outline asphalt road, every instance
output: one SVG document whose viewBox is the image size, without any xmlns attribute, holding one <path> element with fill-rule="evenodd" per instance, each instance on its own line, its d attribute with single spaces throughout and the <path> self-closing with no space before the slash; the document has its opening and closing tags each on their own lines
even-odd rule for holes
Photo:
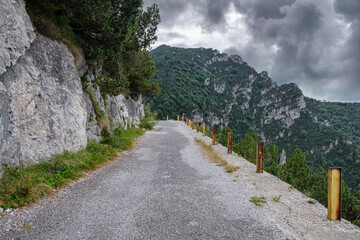
<svg viewBox="0 0 360 240">
<path fill-rule="evenodd" d="M 187 133 L 191 130 L 182 123 L 170 121 L 160 122 L 154 130 L 148 132 L 140 138 L 135 148 L 124 154 L 113 164 L 61 191 L 55 196 L 47 198 L 32 206 L 8 216 L 0 218 L 0 239 L 285 239 L 284 235 L 275 225 L 274 221 L 263 215 L 261 209 L 249 201 L 249 196 L 245 185 L 233 182 L 234 177 L 226 173 L 223 168 L 209 162 L 203 158 L 199 148 Z M 18 227 L 30 224 L 32 229 L 22 229 Z"/>
</svg>

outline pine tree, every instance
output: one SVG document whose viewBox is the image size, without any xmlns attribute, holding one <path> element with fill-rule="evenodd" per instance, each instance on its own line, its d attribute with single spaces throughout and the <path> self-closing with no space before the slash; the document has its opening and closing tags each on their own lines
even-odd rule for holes
<svg viewBox="0 0 360 240">
<path fill-rule="evenodd" d="M 306 165 L 306 160 L 305 156 L 301 150 L 297 148 L 293 153 L 292 155 L 282 167 L 282 179 L 292 185 L 296 188 L 301 191 L 303 191 L 307 189 L 310 178 L 310 170 L 307 164 Z"/>
</svg>

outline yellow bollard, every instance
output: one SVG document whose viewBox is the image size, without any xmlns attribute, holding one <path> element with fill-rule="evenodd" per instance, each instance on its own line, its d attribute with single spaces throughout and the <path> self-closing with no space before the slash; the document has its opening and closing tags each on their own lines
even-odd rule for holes
<svg viewBox="0 0 360 240">
<path fill-rule="evenodd" d="M 184 120 L 184 116 L 182 116 L 182 123 Z"/>
<path fill-rule="evenodd" d="M 331 220 L 341 220 L 341 214 L 342 208 L 341 204 L 342 200 L 342 168 L 340 167 L 329 167 L 328 170 L 328 219 Z"/>
<path fill-rule="evenodd" d="M 167 122 L 168 120 L 168 114 L 167 116 Z"/>
<path fill-rule="evenodd" d="M 177 117 L 177 121 L 179 121 L 179 114 Z"/>
<path fill-rule="evenodd" d="M 207 124 L 203 123 L 203 136 L 206 136 L 206 125 Z"/>
<path fill-rule="evenodd" d="M 196 121 L 192 120 L 192 129 L 196 128 L 195 127 L 195 122 Z"/>
</svg>

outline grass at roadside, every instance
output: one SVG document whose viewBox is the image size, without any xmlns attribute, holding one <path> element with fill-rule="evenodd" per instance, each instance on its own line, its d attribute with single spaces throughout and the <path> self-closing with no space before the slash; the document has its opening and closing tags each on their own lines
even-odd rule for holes
<svg viewBox="0 0 360 240">
<path fill-rule="evenodd" d="M 130 128 L 126 130 L 117 127 L 112 134 L 102 140 L 98 143 L 94 142 L 89 142 L 86 148 L 75 153 L 65 152 L 63 154 L 54 156 L 52 161 L 38 164 L 26 167 L 21 166 L 15 167 L 10 167 L 6 168 L 3 176 L 0 180 L 0 207 L 5 208 L 15 208 L 25 206 L 35 201 L 43 196 L 51 194 L 53 189 L 60 188 L 69 184 L 73 181 L 83 176 L 85 171 L 98 168 L 102 164 L 112 161 L 121 151 L 128 150 L 133 145 L 136 138 L 144 133 L 144 130 L 137 128 Z"/>
<path fill-rule="evenodd" d="M 226 172 L 231 173 L 237 170 L 239 168 L 234 166 L 229 165 L 227 161 L 223 159 L 219 156 L 217 154 L 214 150 L 211 145 L 208 145 L 200 140 L 196 138 L 195 139 L 196 144 L 200 146 L 202 150 L 203 155 L 208 159 L 209 159 L 209 162 L 213 163 L 217 163 L 217 166 L 224 166 Z"/>
</svg>

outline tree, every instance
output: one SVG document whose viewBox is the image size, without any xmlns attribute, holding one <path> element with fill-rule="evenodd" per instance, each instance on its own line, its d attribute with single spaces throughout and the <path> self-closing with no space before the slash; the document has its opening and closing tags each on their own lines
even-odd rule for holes
<svg viewBox="0 0 360 240">
<path fill-rule="evenodd" d="M 272 143 L 269 147 L 265 146 L 264 147 L 264 170 L 276 176 L 278 176 L 280 171 L 280 167 L 278 163 L 278 157 L 279 159 L 278 152 L 278 148 L 273 144 Z"/>
<path fill-rule="evenodd" d="M 283 180 L 289 183 L 301 191 L 303 191 L 307 189 L 310 178 L 310 170 L 306 162 L 305 156 L 302 151 L 298 148 L 297 148 L 290 157 L 287 161 L 282 167 L 282 180 Z"/>
<path fill-rule="evenodd" d="M 40 16 L 59 28 L 55 31 L 72 32 L 76 37 L 70 41 L 75 41 L 84 51 L 87 61 L 91 61 L 100 71 L 104 75 L 100 77 L 100 81 L 105 88 L 102 89 L 103 92 L 111 94 L 128 93 L 133 96 L 141 94 L 152 96 L 159 93 L 158 83 L 149 83 L 148 81 L 155 71 L 153 63 L 149 55 L 148 51 L 157 38 L 156 34 L 157 26 L 160 21 L 159 9 L 155 4 L 147 8 L 147 11 L 142 10 L 143 0 L 69 0 L 65 1 L 59 0 L 26 0 L 28 9 L 32 9 L 32 12 L 40 13 L 36 9 L 40 6 L 43 8 L 42 12 L 48 12 L 47 9 L 51 9 L 51 14 Z M 59 37 L 62 42 L 68 41 L 67 37 L 63 34 Z"/>
<path fill-rule="evenodd" d="M 317 200 L 322 204 L 325 206 L 327 205 L 328 192 L 328 173 L 321 166 L 318 170 L 310 175 L 309 187 L 308 191 L 311 197 L 316 199 Z"/>
<path fill-rule="evenodd" d="M 355 224 L 360 225 L 360 199 L 355 196 L 359 193 L 352 194 L 350 191 L 349 187 L 343 181 L 342 188 L 342 217 L 350 220 Z"/>
<path fill-rule="evenodd" d="M 239 150 L 240 155 L 249 161 L 255 164 L 257 151 L 257 146 L 258 138 L 255 132 L 250 133 L 248 132 L 244 138 L 240 140 L 240 147 L 236 147 L 236 149 L 240 149 Z"/>
</svg>

